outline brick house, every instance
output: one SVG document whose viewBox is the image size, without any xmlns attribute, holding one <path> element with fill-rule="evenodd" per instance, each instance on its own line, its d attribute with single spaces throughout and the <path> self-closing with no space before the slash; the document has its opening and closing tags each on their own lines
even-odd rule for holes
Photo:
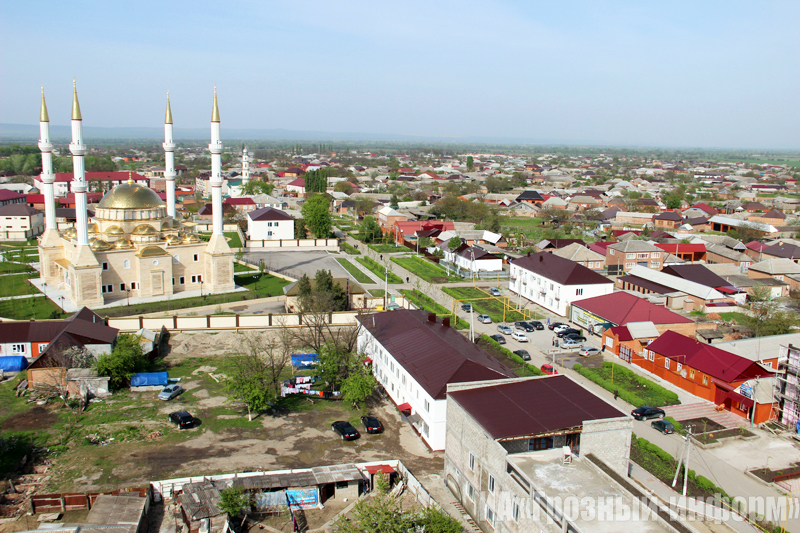
<svg viewBox="0 0 800 533">
<path fill-rule="evenodd" d="M 666 211 L 654 217 L 653 221 L 656 228 L 667 229 L 677 229 L 683 222 L 683 217 L 678 213 L 674 211 Z"/>
<path fill-rule="evenodd" d="M 644 241 L 636 240 L 632 239 L 613 244 L 607 247 L 606 266 L 610 275 L 626 272 L 638 265 L 657 270 L 661 269 L 666 258 L 667 254 L 660 248 Z"/>
</svg>

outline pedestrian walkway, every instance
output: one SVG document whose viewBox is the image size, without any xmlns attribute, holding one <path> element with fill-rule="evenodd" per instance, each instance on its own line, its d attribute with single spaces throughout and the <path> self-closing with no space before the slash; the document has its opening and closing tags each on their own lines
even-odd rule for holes
<svg viewBox="0 0 800 533">
<path fill-rule="evenodd" d="M 707 418 L 727 428 L 734 428 L 745 427 L 749 425 L 749 421 L 726 410 L 717 411 L 714 404 L 709 402 L 694 403 L 677 405 L 664 407 L 665 414 L 679 421 L 701 418 Z M 695 429 L 694 433 L 698 433 L 697 429 Z"/>
</svg>

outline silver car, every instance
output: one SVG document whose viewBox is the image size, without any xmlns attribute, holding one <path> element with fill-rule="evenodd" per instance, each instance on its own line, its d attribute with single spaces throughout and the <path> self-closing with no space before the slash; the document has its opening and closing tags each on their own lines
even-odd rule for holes
<svg viewBox="0 0 800 533">
<path fill-rule="evenodd" d="M 485 314 L 482 314 L 477 317 L 478 321 L 485 324 L 489 324 L 492 323 L 491 317 L 490 316 Z"/>
<path fill-rule="evenodd" d="M 172 385 L 168 385 L 159 393 L 158 398 L 159 400 L 168 401 L 180 395 L 183 391 L 182 387 L 178 384 L 174 384 Z"/>
<path fill-rule="evenodd" d="M 502 324 L 501 324 L 497 326 L 497 330 L 501 333 L 505 334 L 510 335 L 514 332 L 513 331 L 509 326 Z"/>
</svg>

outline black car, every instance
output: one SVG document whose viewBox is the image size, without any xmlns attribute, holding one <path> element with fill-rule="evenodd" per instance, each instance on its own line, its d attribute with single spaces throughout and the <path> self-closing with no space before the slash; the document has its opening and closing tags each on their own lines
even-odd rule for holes
<svg viewBox="0 0 800 533">
<path fill-rule="evenodd" d="M 377 417 L 371 415 L 361 416 L 361 421 L 365 428 L 368 434 L 382 433 L 384 429 L 383 425 Z"/>
<path fill-rule="evenodd" d="M 518 330 L 527 332 L 531 332 L 535 331 L 535 327 L 529 323 L 524 321 L 519 321 L 514 324 L 516 330 Z"/>
<path fill-rule="evenodd" d="M 357 440 L 360 436 L 359 432 L 347 421 L 335 421 L 332 425 L 332 430 L 341 436 L 342 440 Z"/>
<path fill-rule="evenodd" d="M 506 344 L 506 340 L 504 336 L 499 334 L 495 334 L 490 337 L 492 339 L 496 341 L 497 343 L 502 344 Z"/>
<path fill-rule="evenodd" d="M 580 330 L 578 330 L 574 328 L 566 328 L 561 331 L 557 333 L 556 332 L 557 337 L 562 338 L 572 334 L 581 334 Z"/>
<path fill-rule="evenodd" d="M 461 309 L 466 312 L 468 313 L 472 313 L 473 307 L 472 309 L 472 304 L 466 303 L 468 304 L 462 304 Z"/>
<path fill-rule="evenodd" d="M 529 321 L 531 322 L 527 322 L 537 330 L 543 330 L 545 327 L 543 323 L 539 321 Z"/>
<path fill-rule="evenodd" d="M 644 420 L 656 418 L 657 419 L 663 419 L 665 416 L 665 411 L 661 409 L 647 406 L 643 406 L 632 410 L 631 415 L 637 420 Z"/>
<path fill-rule="evenodd" d="M 565 339 L 569 339 L 574 340 L 580 342 L 585 342 L 587 341 L 586 337 L 582 335 L 579 333 L 569 333 L 571 334 L 563 335 L 562 338 Z"/>
<path fill-rule="evenodd" d="M 524 350 L 517 350 L 513 352 L 513 353 L 518 356 L 525 361 L 530 361 L 531 357 L 528 351 Z"/>
<path fill-rule="evenodd" d="M 169 414 L 169 420 L 173 423 L 177 424 L 179 429 L 185 429 L 193 427 L 195 423 L 194 417 L 187 411 L 177 411 Z"/>
<path fill-rule="evenodd" d="M 548 326 L 547 325 L 548 329 L 552 330 L 556 327 L 562 325 L 566 325 L 566 324 L 559 322 L 552 322 Z"/>
</svg>

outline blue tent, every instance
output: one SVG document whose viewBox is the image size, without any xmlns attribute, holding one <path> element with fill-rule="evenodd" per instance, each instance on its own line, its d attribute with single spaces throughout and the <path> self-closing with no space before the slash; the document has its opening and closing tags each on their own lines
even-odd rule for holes
<svg viewBox="0 0 800 533">
<path fill-rule="evenodd" d="M 28 364 L 27 358 L 23 356 L 4 356 L 0 358 L 0 370 L 3 370 L 5 372 L 16 372 L 24 370 L 27 368 Z"/>
<path fill-rule="evenodd" d="M 137 373 L 132 375 L 131 380 L 131 387 L 144 386 L 166 386 L 168 382 L 168 372 L 156 372 L 154 373 Z"/>
<path fill-rule="evenodd" d="M 292 354 L 291 357 L 292 362 L 292 366 L 296 368 L 306 368 L 313 367 L 316 363 L 318 359 L 318 354 Z"/>
</svg>

